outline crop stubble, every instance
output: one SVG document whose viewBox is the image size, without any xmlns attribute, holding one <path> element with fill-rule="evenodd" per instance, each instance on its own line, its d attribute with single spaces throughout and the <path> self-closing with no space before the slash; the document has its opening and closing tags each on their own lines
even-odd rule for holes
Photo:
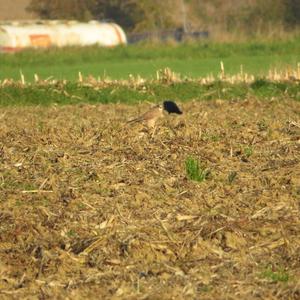
<svg viewBox="0 0 300 300">
<path fill-rule="evenodd" d="M 300 107 L 299 102 L 288 100 L 270 100 L 260 101 L 253 98 L 241 101 L 193 101 L 181 104 L 184 114 L 179 117 L 167 116 L 160 123 L 154 136 L 141 126 L 127 126 L 126 121 L 147 109 L 149 105 L 143 104 L 135 106 L 116 104 L 37 107 L 1 108 L 0 151 L 0 185 L 1 201 L 0 224 L 0 294 L 5 297 L 24 298 L 72 298 L 181 299 L 197 298 L 206 299 L 258 299 L 274 298 L 295 299 L 300 298 L 300 216 L 299 119 Z M 186 179 L 185 160 L 191 155 L 211 171 L 209 178 L 200 183 Z M 264 275 L 269 268 L 275 274 L 280 270 L 289 276 L 287 282 L 272 280 Z"/>
</svg>

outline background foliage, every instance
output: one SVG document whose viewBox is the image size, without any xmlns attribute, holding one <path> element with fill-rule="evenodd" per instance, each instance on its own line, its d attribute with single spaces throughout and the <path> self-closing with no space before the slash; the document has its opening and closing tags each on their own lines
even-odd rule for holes
<svg viewBox="0 0 300 300">
<path fill-rule="evenodd" d="M 51 1 L 45 0 L 32 0 L 27 10 L 37 13 L 41 18 L 50 19 L 76 19 L 86 21 L 93 19 L 107 19 L 112 20 L 120 24 L 128 31 L 135 31 L 173 28 L 181 26 L 193 29 L 210 29 L 228 31 L 242 30 L 251 35 L 255 32 L 260 31 L 264 32 L 276 29 L 280 26 L 285 29 L 291 29 L 300 25 L 300 0 L 229 0 L 225 1 L 219 0 L 177 0 L 173 1 L 169 0 L 163 1 L 155 0 L 151 1 L 143 0 L 55 0 Z"/>
</svg>

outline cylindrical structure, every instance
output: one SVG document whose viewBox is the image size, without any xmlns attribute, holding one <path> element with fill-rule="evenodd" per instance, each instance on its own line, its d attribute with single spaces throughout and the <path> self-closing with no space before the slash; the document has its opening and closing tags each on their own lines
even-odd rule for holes
<svg viewBox="0 0 300 300">
<path fill-rule="evenodd" d="M 29 47 L 40 48 L 44 48 L 52 46 L 56 46 L 60 47 L 67 46 L 83 46 L 96 44 L 102 46 L 110 47 L 127 43 L 127 41 L 125 33 L 120 26 L 114 23 L 104 23 L 96 21 L 92 21 L 88 23 L 82 23 L 74 21 L 43 21 L 33 22 L 28 21 L 26 22 L 13 22 L 0 24 L 0 51 L 14 51 Z"/>
</svg>

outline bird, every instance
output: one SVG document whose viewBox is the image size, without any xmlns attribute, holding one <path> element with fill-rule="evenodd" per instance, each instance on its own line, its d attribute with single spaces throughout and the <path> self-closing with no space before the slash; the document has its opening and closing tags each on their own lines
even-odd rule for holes
<svg viewBox="0 0 300 300">
<path fill-rule="evenodd" d="M 163 117 L 163 106 L 161 105 L 157 105 L 155 106 L 140 116 L 134 119 L 127 122 L 132 124 L 135 123 L 141 123 L 145 124 L 148 128 L 154 128 L 158 120 Z"/>
<path fill-rule="evenodd" d="M 167 100 L 163 102 L 163 106 L 164 110 L 168 112 L 169 114 L 173 113 L 178 114 L 182 114 L 182 112 L 174 101 L 168 100 Z"/>
</svg>

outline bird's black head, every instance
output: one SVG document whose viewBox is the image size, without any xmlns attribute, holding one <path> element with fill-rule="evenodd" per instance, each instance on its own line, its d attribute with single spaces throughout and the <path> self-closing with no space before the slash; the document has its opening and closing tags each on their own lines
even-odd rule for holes
<svg viewBox="0 0 300 300">
<path fill-rule="evenodd" d="M 166 110 L 169 114 L 171 113 L 182 114 L 182 112 L 174 101 L 168 100 L 167 100 L 163 102 L 163 106 L 164 110 Z"/>
</svg>

